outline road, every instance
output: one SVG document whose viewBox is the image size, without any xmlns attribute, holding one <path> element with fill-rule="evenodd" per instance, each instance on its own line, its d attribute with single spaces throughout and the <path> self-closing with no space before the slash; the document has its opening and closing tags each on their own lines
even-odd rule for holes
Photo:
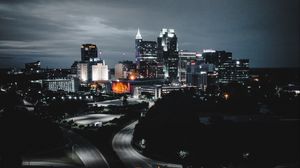
<svg viewBox="0 0 300 168">
<path fill-rule="evenodd" d="M 88 114 L 90 115 L 86 115 L 74 117 L 66 119 L 66 121 L 68 121 L 72 120 L 79 125 L 85 125 L 92 124 L 98 122 L 107 122 L 116 118 L 120 118 L 122 115 L 105 114 Z"/>
<path fill-rule="evenodd" d="M 65 135 L 70 141 L 70 147 L 65 149 L 66 154 L 67 152 L 67 157 L 47 158 L 28 158 L 28 157 L 24 159 L 22 165 L 26 167 L 27 166 L 33 166 L 54 167 L 72 167 L 74 168 L 78 167 L 83 168 L 81 167 L 90 168 L 109 168 L 109 166 L 106 160 L 103 155 L 99 152 L 97 148 L 91 144 L 86 140 L 79 135 L 70 130 L 63 129 L 63 131 Z"/>
<path fill-rule="evenodd" d="M 113 149 L 117 154 L 120 159 L 127 168 L 156 168 L 160 167 L 177 168 L 182 168 L 182 166 L 180 165 L 153 160 L 144 156 L 139 153 L 132 147 L 131 142 L 132 141 L 134 128 L 137 123 L 137 121 L 127 126 L 117 133 L 114 137 L 112 143 Z"/>
<path fill-rule="evenodd" d="M 119 99 L 115 99 L 113 100 L 109 100 L 97 102 L 88 103 L 89 105 L 101 107 L 100 106 L 106 107 L 110 105 L 117 106 L 123 106 L 123 100 Z M 134 104 L 138 104 L 140 102 L 138 98 L 133 98 L 129 97 L 128 99 L 127 97 L 127 103 L 131 105 Z"/>
<path fill-rule="evenodd" d="M 109 166 L 106 160 L 103 155 L 99 152 L 97 148 L 91 144 L 86 140 L 79 135 L 69 130 L 65 130 L 66 133 L 68 137 L 69 137 L 73 144 L 72 149 L 80 159 L 85 166 L 87 168 L 109 168 Z"/>
<path fill-rule="evenodd" d="M 81 168 L 81 166 L 77 166 L 75 165 L 62 162 L 59 160 L 50 160 L 38 159 L 34 159 L 36 160 L 24 161 L 23 160 L 22 167 L 46 167 L 61 168 L 59 167 L 64 168 Z"/>
</svg>

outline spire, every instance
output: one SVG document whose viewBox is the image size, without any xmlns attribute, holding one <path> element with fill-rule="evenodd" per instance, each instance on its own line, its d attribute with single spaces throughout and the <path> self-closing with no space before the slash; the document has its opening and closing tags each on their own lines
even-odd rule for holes
<svg viewBox="0 0 300 168">
<path fill-rule="evenodd" d="M 136 39 L 142 39 L 142 36 L 141 36 L 139 28 L 138 29 L 136 36 Z"/>
</svg>

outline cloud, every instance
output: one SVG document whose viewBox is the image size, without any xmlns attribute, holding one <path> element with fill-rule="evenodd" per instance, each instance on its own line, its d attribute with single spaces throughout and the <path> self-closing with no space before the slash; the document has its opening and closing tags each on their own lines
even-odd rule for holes
<svg viewBox="0 0 300 168">
<path fill-rule="evenodd" d="M 28 0 L 24 1 L 12 0 L 6 1 L 0 0 L 0 60 L 7 61 L 6 56 L 15 59 L 24 58 L 17 63 L 9 62 L 10 66 L 19 66 L 26 62 L 43 58 L 43 64 L 52 67 L 60 66 L 67 67 L 71 65 L 73 61 L 80 59 L 80 44 L 85 43 L 96 43 L 103 53 L 103 57 L 112 68 L 116 62 L 126 59 L 134 60 L 134 38 L 138 26 L 141 30 L 144 40 L 156 40 L 161 28 L 166 27 L 174 28 L 178 37 L 180 49 L 199 50 L 206 48 L 214 48 L 233 52 L 234 57 L 241 58 L 251 58 L 251 66 L 299 66 L 299 10 L 299 1 L 291 0 L 284 2 L 280 0 L 267 0 L 263 1 L 257 0 L 250 1 L 230 0 L 225 1 L 215 0 L 189 0 L 185 1 L 173 0 L 162 1 L 158 0 L 147 1 L 139 0 L 59 0 Z M 2 68 L 9 64 L 0 64 Z M 288 57 L 281 57 L 284 52 Z"/>
</svg>

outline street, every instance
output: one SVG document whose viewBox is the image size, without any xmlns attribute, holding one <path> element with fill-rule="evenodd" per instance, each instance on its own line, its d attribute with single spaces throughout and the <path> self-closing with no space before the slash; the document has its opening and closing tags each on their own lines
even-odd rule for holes
<svg viewBox="0 0 300 168">
<path fill-rule="evenodd" d="M 86 115 L 74 117 L 66 119 L 67 122 L 71 120 L 73 120 L 76 124 L 81 125 L 85 125 L 92 124 L 98 122 L 107 122 L 116 118 L 118 118 L 122 116 L 122 115 L 105 114 L 88 114 L 90 115 Z"/>
<path fill-rule="evenodd" d="M 115 135 L 112 142 L 113 149 L 126 167 L 129 168 L 155 168 L 165 166 L 163 167 L 174 168 L 182 168 L 182 166 L 180 165 L 158 161 L 153 160 L 144 156 L 139 153 L 132 147 L 131 142 L 132 141 L 134 128 L 137 123 L 137 121 L 129 125 L 124 128 Z"/>
</svg>

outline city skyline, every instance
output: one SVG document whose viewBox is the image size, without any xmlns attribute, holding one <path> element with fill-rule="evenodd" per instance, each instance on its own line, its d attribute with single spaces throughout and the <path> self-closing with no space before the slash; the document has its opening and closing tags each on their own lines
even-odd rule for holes
<svg viewBox="0 0 300 168">
<path fill-rule="evenodd" d="M 92 43 L 97 45 L 99 50 L 103 53 L 100 57 L 106 60 L 110 68 L 119 61 L 135 59 L 134 39 L 139 26 L 143 38 L 155 41 L 163 27 L 175 29 L 178 39 L 179 49 L 198 51 L 207 48 L 230 51 L 237 59 L 250 58 L 251 67 L 299 67 L 299 1 L 291 0 L 287 2 L 277 1 L 268 1 L 235 2 L 231 0 L 227 2 L 207 1 L 191 1 L 187 2 L 169 1 L 160 2 L 156 1 L 147 2 L 133 1 L 58 1 L 37 1 L 33 0 L 24 2 L 16 1 L 6 1 L 0 0 L 0 19 L 1 25 L 0 30 L 0 68 L 14 67 L 23 68 L 24 63 L 40 60 L 43 67 L 56 68 L 54 67 L 69 68 L 74 60 L 80 60 L 80 45 L 86 43 Z"/>
</svg>

